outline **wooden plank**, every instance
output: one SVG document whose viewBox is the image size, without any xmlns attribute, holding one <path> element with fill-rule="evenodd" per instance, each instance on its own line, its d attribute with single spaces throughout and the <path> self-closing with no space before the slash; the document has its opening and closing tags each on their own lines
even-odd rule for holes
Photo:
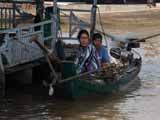
<svg viewBox="0 0 160 120">
<path fill-rule="evenodd" d="M 7 67 L 6 65 L 5 69 L 5 73 L 6 75 L 9 74 L 20 71 L 31 68 L 33 68 L 33 67 L 41 65 L 42 63 L 46 63 L 46 60 L 44 58 L 40 58 L 40 59 L 33 61 L 23 64 L 18 65 L 13 67 Z"/>
</svg>

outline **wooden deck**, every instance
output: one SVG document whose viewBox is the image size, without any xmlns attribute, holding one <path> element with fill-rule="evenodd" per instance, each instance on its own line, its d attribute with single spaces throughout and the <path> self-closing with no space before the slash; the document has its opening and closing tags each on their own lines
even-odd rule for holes
<svg viewBox="0 0 160 120">
<path fill-rule="evenodd" d="M 45 44 L 46 41 L 52 41 L 53 37 L 52 33 L 45 32 L 48 30 L 50 32 L 52 27 L 49 27 L 50 29 L 47 28 L 48 24 L 50 26 L 52 26 L 52 21 L 50 20 L 48 21 L 47 21 L 32 25 L 28 27 L 18 28 L 7 30 L 2 30 L 1 29 L 0 34 L 4 34 L 1 37 L 0 54 L 0 94 L 4 95 L 5 87 L 5 75 L 11 74 L 15 72 L 21 71 L 27 69 L 31 69 L 36 66 L 40 65 L 45 62 L 43 51 L 38 47 L 35 43 L 31 42 L 33 36 L 37 36 L 37 39 L 43 44 Z"/>
</svg>

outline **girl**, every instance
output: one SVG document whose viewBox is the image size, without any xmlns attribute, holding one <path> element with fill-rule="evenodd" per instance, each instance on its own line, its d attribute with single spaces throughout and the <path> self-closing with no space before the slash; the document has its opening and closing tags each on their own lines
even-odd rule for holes
<svg viewBox="0 0 160 120">
<path fill-rule="evenodd" d="M 91 71 L 95 70 L 99 68 L 99 61 L 98 61 L 95 47 L 91 44 L 89 39 L 89 35 L 88 31 L 84 30 L 81 30 L 78 35 L 78 39 L 80 43 L 80 45 L 77 52 L 77 56 L 75 62 L 75 63 L 77 66 L 77 73 L 82 73 Z"/>
</svg>

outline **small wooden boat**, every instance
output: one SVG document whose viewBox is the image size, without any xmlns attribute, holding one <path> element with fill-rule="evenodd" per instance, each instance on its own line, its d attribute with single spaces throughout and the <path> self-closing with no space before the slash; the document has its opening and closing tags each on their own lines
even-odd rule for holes
<svg viewBox="0 0 160 120">
<path fill-rule="evenodd" d="M 137 76 L 140 71 L 141 67 L 141 61 L 142 63 L 141 56 L 140 58 L 132 59 L 132 62 L 130 63 L 119 71 L 118 72 L 120 73 L 110 74 L 103 74 L 103 72 L 101 71 L 94 71 L 94 73 L 87 76 L 88 77 L 83 77 L 86 75 L 76 75 L 76 69 L 74 63 L 63 63 L 63 75 L 66 79 L 70 77 L 72 78 L 65 81 L 60 81 L 61 84 L 57 84 L 55 88 L 55 94 L 59 96 L 69 97 L 70 98 L 74 98 L 96 94 L 110 94 L 112 93 L 126 90 L 135 80 Z M 75 76 L 76 77 L 71 77 L 73 76 Z M 109 71 L 110 70 L 106 71 L 109 72 Z"/>
</svg>

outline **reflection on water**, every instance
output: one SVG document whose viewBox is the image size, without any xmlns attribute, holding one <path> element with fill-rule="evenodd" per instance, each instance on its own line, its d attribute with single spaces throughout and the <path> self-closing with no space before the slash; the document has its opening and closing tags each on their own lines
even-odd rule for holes
<svg viewBox="0 0 160 120">
<path fill-rule="evenodd" d="M 131 90 L 125 94 L 116 94 L 109 96 L 96 96 L 82 99 L 74 101 L 72 100 L 64 100 L 60 99 L 48 98 L 46 96 L 34 94 L 35 95 L 27 94 L 19 94 L 13 95 L 4 100 L 0 99 L 0 120 L 22 120 L 20 119 L 29 120 L 150 120 L 154 118 L 154 120 L 159 120 L 160 109 L 160 103 L 159 105 L 160 97 L 160 60 L 159 62 L 160 57 L 158 53 L 160 52 L 158 46 L 151 47 L 151 49 L 148 48 L 149 45 L 152 46 L 154 45 L 151 43 L 146 43 L 139 51 L 143 57 L 143 65 L 142 70 L 139 76 L 141 80 L 137 80 L 136 84 L 131 87 L 135 90 Z M 150 52 L 154 54 L 151 55 L 147 54 Z"/>
<path fill-rule="evenodd" d="M 116 120 L 123 120 L 128 118 L 126 113 L 122 113 L 119 108 L 120 104 L 125 102 L 125 100 L 134 96 L 131 94 L 126 95 L 122 94 L 114 94 L 116 95 L 108 96 L 96 96 L 88 98 L 84 98 L 76 101 L 72 100 L 48 99 L 44 97 L 33 96 L 29 95 L 17 96 L 1 103 L 0 112 L 0 119 L 7 119 L 5 120 L 11 119 L 15 120 L 19 119 L 36 120 L 42 119 L 45 120 L 52 119 L 59 120 L 63 119 L 68 120 L 76 120 L 80 119 L 87 120 Z M 140 81 L 138 79 L 135 86 L 140 85 Z"/>
</svg>

